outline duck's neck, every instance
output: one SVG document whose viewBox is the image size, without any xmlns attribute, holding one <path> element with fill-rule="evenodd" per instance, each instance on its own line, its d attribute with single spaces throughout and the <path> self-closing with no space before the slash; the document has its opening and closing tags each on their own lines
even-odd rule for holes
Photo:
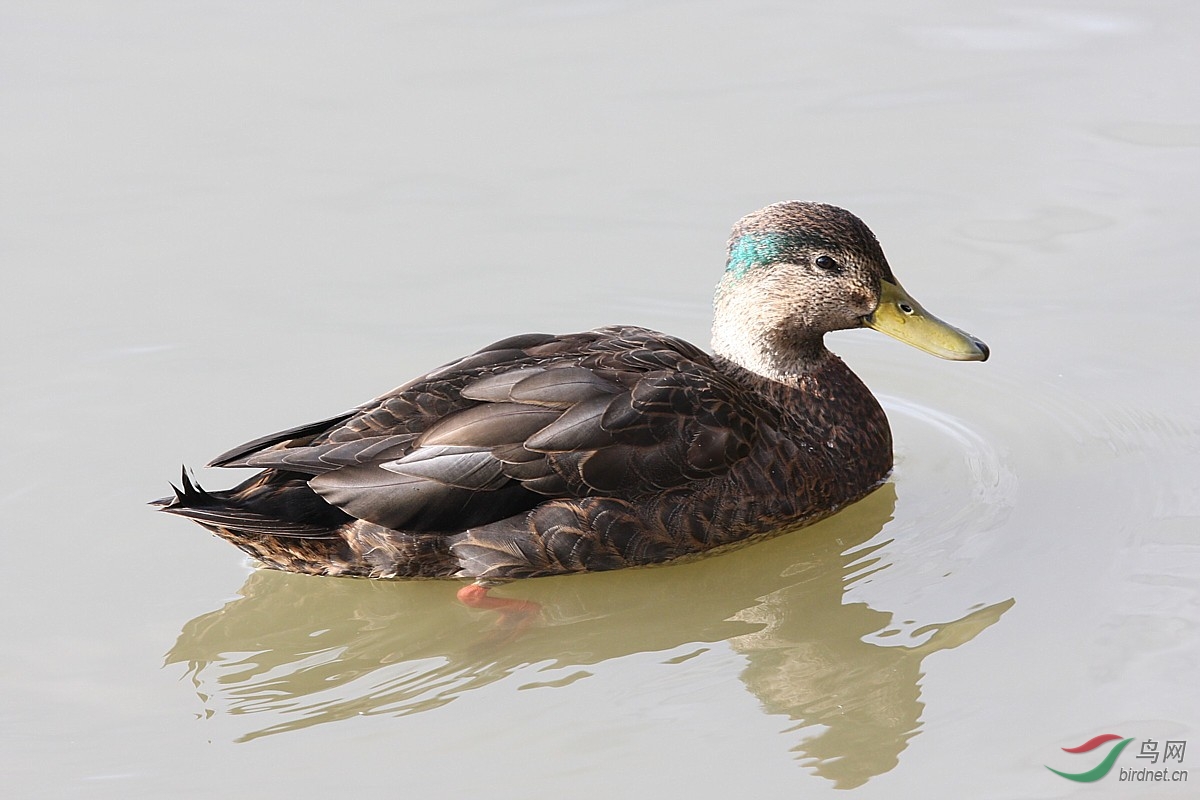
<svg viewBox="0 0 1200 800">
<path fill-rule="evenodd" d="M 798 387 L 805 376 L 819 371 L 833 361 L 841 362 L 824 346 L 821 334 L 795 329 L 789 330 L 782 329 L 762 314 L 763 308 L 740 302 L 740 298 L 718 296 L 713 323 L 711 344 L 715 354 L 752 374 L 792 387 Z"/>
</svg>

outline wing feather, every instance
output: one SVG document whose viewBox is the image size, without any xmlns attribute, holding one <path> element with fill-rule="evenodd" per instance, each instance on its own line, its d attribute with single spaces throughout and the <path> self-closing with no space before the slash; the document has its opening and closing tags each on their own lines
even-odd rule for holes
<svg viewBox="0 0 1200 800">
<path fill-rule="evenodd" d="M 621 497 L 632 499 L 719 475 L 748 454 L 757 430 L 752 401 L 697 348 L 672 337 L 639 328 L 620 327 L 558 337 L 536 334 L 509 338 L 446 365 L 348 413 L 253 440 L 218 457 L 213 465 L 263 467 L 302 477 L 323 500 L 347 514 L 397 530 L 454 532 L 524 513 L 550 498 Z"/>
</svg>

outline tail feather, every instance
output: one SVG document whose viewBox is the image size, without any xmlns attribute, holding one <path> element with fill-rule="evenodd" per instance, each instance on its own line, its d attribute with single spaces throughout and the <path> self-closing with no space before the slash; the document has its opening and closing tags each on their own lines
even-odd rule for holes
<svg viewBox="0 0 1200 800">
<path fill-rule="evenodd" d="M 202 489 L 189 475 L 185 465 L 181 469 L 181 477 L 182 489 L 173 483 L 169 484 L 175 496 L 166 496 L 149 502 L 148 504 L 168 511 L 175 506 L 190 504 L 203 504 L 214 500 L 211 494 Z"/>
<path fill-rule="evenodd" d="M 337 532 L 326 526 L 300 521 L 284 519 L 259 512 L 246 507 L 230 497 L 228 492 L 211 493 L 205 490 L 191 478 L 184 466 L 182 472 L 181 487 L 171 484 L 175 496 L 156 499 L 150 503 L 163 511 L 192 519 L 204 525 L 227 529 L 231 532 L 301 538 L 323 538 L 335 536 Z"/>
</svg>

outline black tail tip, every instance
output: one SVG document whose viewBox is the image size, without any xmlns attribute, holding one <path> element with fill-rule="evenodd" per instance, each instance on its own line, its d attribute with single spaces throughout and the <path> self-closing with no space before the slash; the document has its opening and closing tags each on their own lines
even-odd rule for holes
<svg viewBox="0 0 1200 800">
<path fill-rule="evenodd" d="M 181 488 L 173 483 L 169 484 L 174 492 L 174 496 L 168 496 L 151 501 L 147 504 L 169 511 L 171 508 L 193 506 L 202 503 L 210 498 L 209 494 L 204 490 L 190 477 L 185 465 L 181 469 Z"/>
</svg>

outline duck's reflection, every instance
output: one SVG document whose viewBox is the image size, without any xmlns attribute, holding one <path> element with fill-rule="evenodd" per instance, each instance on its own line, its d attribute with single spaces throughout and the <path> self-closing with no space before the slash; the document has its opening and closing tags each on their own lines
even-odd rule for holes
<svg viewBox="0 0 1200 800">
<path fill-rule="evenodd" d="M 692 643 L 728 642 L 749 662 L 740 678 L 769 712 L 794 719 L 807 737 L 795 748 L 808 765 L 843 788 L 857 785 L 892 768 L 920 724 L 920 663 L 927 654 L 967 642 L 999 618 L 1012 600 L 980 609 L 954 622 L 927 624 L 907 638 L 889 630 L 892 616 L 859 603 L 842 603 L 846 585 L 883 564 L 873 563 L 875 547 L 863 547 L 890 520 L 896 496 L 891 483 L 830 520 L 735 552 L 667 567 L 517 582 L 493 592 L 535 600 L 544 608 L 539 622 L 511 641 L 493 641 L 490 616 L 467 609 L 453 601 L 459 582 L 383 582 L 316 578 L 264 570 L 252 573 L 236 601 L 186 623 L 166 663 L 185 663 L 209 713 L 250 714 L 264 712 L 272 724 L 243 736 L 248 739 L 360 715 L 406 715 L 436 708 L 533 664 L 559 678 L 535 685 L 562 685 L 589 673 L 575 668 L 635 653 L 668 651 Z M 884 637 L 888 647 L 863 639 Z"/>
</svg>

